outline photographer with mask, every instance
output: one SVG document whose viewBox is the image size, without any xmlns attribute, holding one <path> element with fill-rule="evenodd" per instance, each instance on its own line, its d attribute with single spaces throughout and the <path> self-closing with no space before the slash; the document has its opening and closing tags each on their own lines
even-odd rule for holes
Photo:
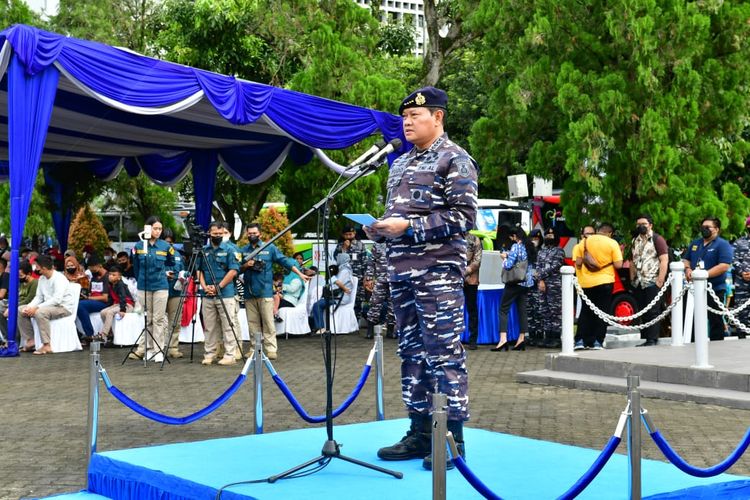
<svg viewBox="0 0 750 500">
<path fill-rule="evenodd" d="M 362 311 L 362 304 L 365 300 L 366 289 L 364 285 L 364 280 L 368 262 L 371 258 L 363 242 L 356 237 L 356 229 L 351 226 L 347 226 L 342 229 L 341 239 L 333 253 L 334 260 L 342 253 L 349 255 L 351 267 L 352 275 L 358 278 L 358 284 L 355 302 L 355 313 L 359 319 Z"/>
<path fill-rule="evenodd" d="M 251 343 L 254 347 L 255 333 L 262 332 L 264 352 L 271 361 L 277 359 L 277 346 L 275 324 L 273 312 L 273 263 L 278 264 L 293 272 L 306 282 L 310 279 L 297 268 L 297 263 L 294 259 L 287 257 L 273 244 L 269 245 L 251 259 L 250 255 L 264 245 L 261 239 L 261 226 L 256 223 L 249 223 L 246 229 L 246 233 L 249 243 L 241 249 L 243 262 L 239 269 L 243 274 L 245 306 Z"/>
</svg>

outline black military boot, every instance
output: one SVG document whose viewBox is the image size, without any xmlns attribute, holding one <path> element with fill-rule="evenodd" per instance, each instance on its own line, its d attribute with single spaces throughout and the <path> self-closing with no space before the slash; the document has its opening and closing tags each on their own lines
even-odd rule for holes
<svg viewBox="0 0 750 500">
<path fill-rule="evenodd" d="M 448 420 L 447 425 L 448 431 L 452 432 L 455 443 L 460 455 L 465 458 L 465 447 L 463 435 L 463 421 L 458 421 Z M 432 470 L 432 456 L 431 454 L 423 459 L 422 467 L 428 470 Z M 450 470 L 454 468 L 449 451 L 446 458 L 446 470 Z"/>
<path fill-rule="evenodd" d="M 395 325 L 391 324 L 387 324 L 387 330 L 386 337 L 389 338 L 395 339 L 398 337 L 397 336 L 395 332 Z"/>
<path fill-rule="evenodd" d="M 538 338 L 538 334 L 536 332 L 530 331 L 526 337 L 526 343 L 527 345 L 532 347 L 537 346 L 541 346 L 541 342 L 540 344 L 537 339 Z"/>
<path fill-rule="evenodd" d="M 410 414 L 411 425 L 405 436 L 397 443 L 391 446 L 385 447 L 378 450 L 377 454 L 379 458 L 390 461 L 405 460 L 416 458 L 423 458 L 427 456 L 431 453 L 431 417 L 417 414 Z"/>
<path fill-rule="evenodd" d="M 367 322 L 366 339 L 370 339 L 374 338 L 374 328 L 375 324 L 369 321 Z"/>
<path fill-rule="evenodd" d="M 561 343 L 561 332 L 546 332 L 545 347 L 552 348 L 561 348 L 562 344 Z"/>
</svg>

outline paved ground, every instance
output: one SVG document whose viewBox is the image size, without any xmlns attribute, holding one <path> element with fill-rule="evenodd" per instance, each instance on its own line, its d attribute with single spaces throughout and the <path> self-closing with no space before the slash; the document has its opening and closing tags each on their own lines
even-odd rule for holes
<svg viewBox="0 0 750 500">
<path fill-rule="evenodd" d="M 18 358 L 0 359 L 0 390 L 3 394 L 0 414 L 5 430 L 0 446 L 0 462 L 5 472 L 0 488 L 0 499 L 13 499 L 73 491 L 84 487 L 88 368 L 88 351 L 39 357 L 26 354 Z M 515 383 L 516 372 L 543 368 L 546 349 L 494 353 L 485 347 L 469 353 L 472 417 L 469 425 L 499 432 L 600 449 L 610 437 L 625 403 L 625 395 Z M 152 364 L 146 368 L 133 360 L 120 367 L 126 349 L 104 350 L 102 360 L 114 384 L 141 403 L 165 414 L 186 415 L 208 404 L 236 378 L 239 368 L 204 367 L 185 358 L 167 366 L 162 373 Z M 179 427 L 166 426 L 141 418 L 112 398 L 104 388 L 101 400 L 99 450 L 106 450 L 241 435 L 253 432 L 252 386 L 249 382 L 227 404 L 208 417 L 193 424 Z M 692 403 L 647 399 L 642 401 L 663 433 L 683 456 L 695 465 L 706 467 L 723 459 L 736 446 L 750 423 L 750 412 Z M 280 341 L 280 356 L 274 365 L 309 413 L 322 413 L 325 393 L 320 338 L 303 337 Z M 340 402 L 355 384 L 372 343 L 359 336 L 339 336 L 334 403 Z M 270 432 L 305 427 L 272 382 L 265 385 L 265 431 Z M 395 341 L 386 339 L 386 419 L 405 416 L 400 399 Z M 336 422 L 347 423 L 374 420 L 374 384 L 368 383 L 360 397 Z M 750 458 L 746 456 L 729 472 L 750 475 Z M 645 440 L 644 457 L 662 459 L 653 442 Z M 532 457 L 528 457 L 529 477 L 538 477 Z M 183 345 L 182 351 L 189 354 L 189 346 Z M 626 453 L 624 443 L 617 452 Z"/>
</svg>

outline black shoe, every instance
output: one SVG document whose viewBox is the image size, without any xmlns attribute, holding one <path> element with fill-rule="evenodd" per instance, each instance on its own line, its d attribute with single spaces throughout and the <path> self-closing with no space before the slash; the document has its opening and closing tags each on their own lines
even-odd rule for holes
<svg viewBox="0 0 750 500">
<path fill-rule="evenodd" d="M 515 345 L 512 349 L 514 351 L 525 351 L 526 347 L 526 343 L 527 342 L 523 341 L 520 343 Z"/>
<path fill-rule="evenodd" d="M 400 441 L 391 446 L 385 447 L 378 450 L 377 455 L 380 459 L 391 461 L 406 460 L 416 458 L 424 458 L 431 454 L 431 433 L 417 432 L 410 429 Z"/>
<path fill-rule="evenodd" d="M 658 342 L 654 340 L 647 340 L 647 341 L 643 343 L 636 346 L 637 347 L 643 347 L 654 346 L 658 344 Z"/>
<path fill-rule="evenodd" d="M 431 454 L 423 458 L 422 464 L 423 468 L 427 470 L 432 470 L 432 454 Z M 456 442 L 456 446 L 459 452 L 460 456 L 465 458 L 465 446 L 464 442 Z M 452 470 L 454 467 L 451 457 L 450 453 L 451 452 L 447 451 L 446 462 L 446 470 Z"/>
<path fill-rule="evenodd" d="M 469 350 L 477 350 L 478 348 L 476 344 L 477 343 L 469 343 L 466 348 Z"/>
<path fill-rule="evenodd" d="M 387 325 L 387 329 L 386 338 L 396 339 L 397 338 L 397 334 L 395 332 L 395 325 Z"/>
<path fill-rule="evenodd" d="M 504 351 L 508 351 L 510 346 L 508 342 L 506 340 L 506 342 L 499 346 L 494 347 L 489 350 L 495 352 Z"/>
</svg>

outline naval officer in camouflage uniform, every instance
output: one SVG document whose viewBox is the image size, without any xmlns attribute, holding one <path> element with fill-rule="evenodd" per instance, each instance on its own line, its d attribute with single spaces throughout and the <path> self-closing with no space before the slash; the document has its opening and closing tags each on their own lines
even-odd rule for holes
<svg viewBox="0 0 750 500">
<path fill-rule="evenodd" d="M 750 216 L 746 220 L 746 235 L 738 239 L 733 243 L 734 253 L 732 264 L 732 271 L 734 286 L 734 308 L 738 307 L 750 300 Z M 738 320 L 744 325 L 750 327 L 750 306 L 736 315 Z M 746 338 L 745 332 L 737 328 L 737 334 L 738 338 Z"/>
<path fill-rule="evenodd" d="M 543 246 L 537 256 L 536 271 L 537 275 L 536 284 L 539 295 L 540 316 L 542 321 L 543 341 L 539 346 L 554 348 L 561 348 L 561 321 L 562 317 L 561 308 L 562 289 L 561 278 L 561 268 L 564 264 L 565 255 L 563 249 L 559 247 L 559 237 L 553 228 L 548 228 L 544 235 Z"/>
<path fill-rule="evenodd" d="M 463 284 L 467 246 L 465 235 L 474 225 L 477 203 L 477 166 L 467 152 L 450 140 L 444 132 L 447 103 L 446 92 L 428 86 L 408 96 L 400 106 L 405 138 L 415 146 L 395 161 L 390 170 L 385 215 L 366 230 L 371 239 L 387 242 L 388 270 L 402 362 L 402 396 L 409 413 L 411 426 L 405 437 L 395 445 L 379 449 L 378 456 L 385 460 L 424 458 L 423 466 L 431 468 L 431 399 L 435 390 L 447 395 L 448 428 L 455 436 L 463 456 L 463 421 L 469 417 L 466 354 L 459 338 L 464 330 L 464 305 Z"/>
<path fill-rule="evenodd" d="M 372 283 L 372 290 L 367 313 L 368 328 L 367 333 L 367 338 L 373 338 L 373 326 L 386 322 L 387 327 L 387 338 L 395 338 L 394 329 L 395 321 L 391 299 L 387 265 L 386 244 L 382 242 L 374 244 L 371 250 L 371 257 L 368 261 L 365 274 L 366 283 Z"/>
</svg>

